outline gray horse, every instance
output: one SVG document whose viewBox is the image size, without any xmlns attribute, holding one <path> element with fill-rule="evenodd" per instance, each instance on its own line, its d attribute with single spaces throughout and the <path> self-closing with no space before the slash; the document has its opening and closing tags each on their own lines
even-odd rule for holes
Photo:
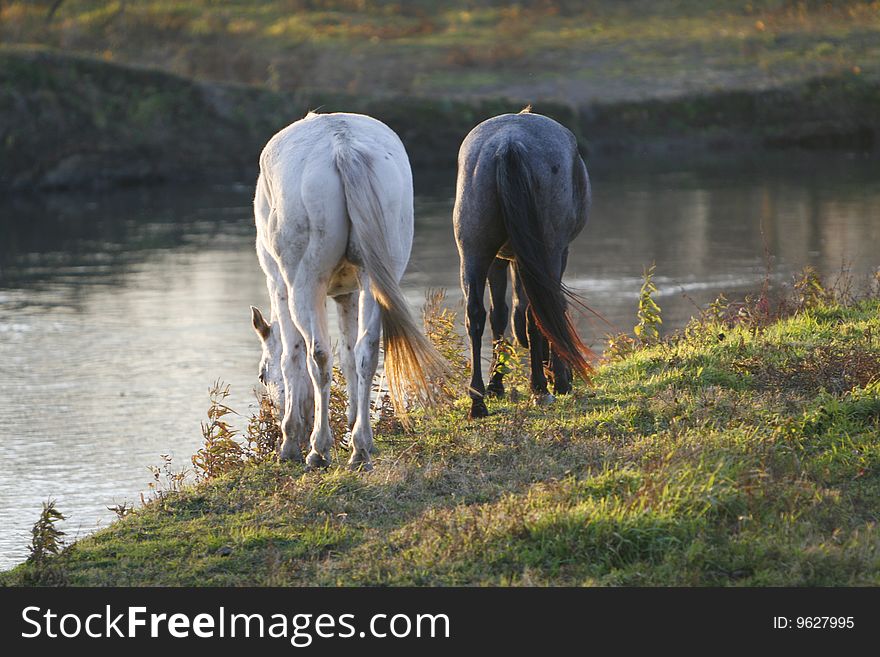
<svg viewBox="0 0 880 657">
<path fill-rule="evenodd" d="M 529 347 L 531 372 L 530 388 L 538 403 L 552 402 L 543 365 L 549 365 L 555 394 L 565 394 L 571 390 L 572 370 L 589 381 L 591 351 L 581 342 L 566 312 L 568 299 L 581 303 L 562 283 L 570 243 L 581 231 L 587 220 L 591 200 L 590 181 L 573 134 L 558 122 L 526 109 L 518 114 L 507 114 L 488 119 L 474 128 L 464 140 L 459 153 L 454 228 L 461 261 L 461 283 L 467 306 L 467 330 L 471 345 L 470 419 L 488 416 L 480 356 L 486 314 L 483 297 L 487 278 L 490 288 L 492 337 L 496 345 L 504 336 L 509 319 L 506 297 L 509 268 L 513 279 L 513 332 L 519 344 Z M 503 374 L 494 364 L 488 393 L 503 397 Z"/>
</svg>

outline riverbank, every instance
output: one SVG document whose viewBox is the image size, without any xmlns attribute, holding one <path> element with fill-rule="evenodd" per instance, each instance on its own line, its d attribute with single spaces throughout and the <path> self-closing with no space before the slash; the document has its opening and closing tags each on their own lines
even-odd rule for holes
<svg viewBox="0 0 880 657">
<path fill-rule="evenodd" d="M 711 94 L 719 90 L 760 90 L 789 86 L 812 78 L 854 71 L 876 78 L 880 73 L 880 4 L 861 0 L 798 2 L 791 0 L 716 0 L 710 3 L 687 0 L 591 0 L 587 3 L 561 0 L 453 0 L 439 4 L 425 1 L 277 0 L 249 3 L 218 0 L 113 2 L 86 0 L 60 3 L 52 0 L 9 0 L 0 6 L 0 43 L 36 44 L 125 64 L 151 67 L 202 81 L 248 84 L 283 91 L 322 93 L 343 91 L 352 95 L 406 95 L 439 99 L 510 98 L 534 101 L 552 99 L 575 106 Z"/>
<path fill-rule="evenodd" d="M 0 188 L 14 189 L 98 187 L 168 181 L 255 179 L 258 153 L 271 134 L 311 110 L 366 112 L 386 122 L 402 137 L 415 168 L 452 170 L 463 135 L 481 120 L 534 102 L 535 110 L 553 117 L 574 130 L 588 159 L 619 155 L 671 158 L 694 153 L 793 148 L 838 149 L 873 152 L 880 122 L 876 109 L 880 104 L 880 82 L 851 72 L 772 89 L 705 93 L 674 98 L 576 105 L 532 98 L 450 99 L 395 95 L 350 95 L 303 91 L 275 92 L 265 88 L 194 81 L 160 71 L 122 65 L 42 49 L 0 48 Z"/>
<path fill-rule="evenodd" d="M 305 473 L 300 465 L 213 460 L 212 473 L 200 484 L 183 488 L 173 476 L 164 480 L 161 494 L 105 529 L 70 546 L 38 567 L 24 564 L 0 576 L 0 584 L 133 585 L 532 585 L 880 585 L 877 513 L 880 503 L 880 302 L 876 298 L 842 304 L 814 278 L 804 277 L 787 314 L 775 320 L 767 298 L 734 305 L 717 304 L 680 334 L 659 344 L 631 349 L 622 341 L 597 372 L 592 389 L 581 386 L 551 407 L 534 407 L 527 397 L 520 371 L 509 375 L 517 396 L 490 404 L 493 415 L 483 422 L 464 422 L 465 399 L 445 410 L 418 416 L 415 434 L 404 433 L 386 421 L 378 436 L 374 472 L 356 474 L 335 465 L 327 472 Z"/>
</svg>

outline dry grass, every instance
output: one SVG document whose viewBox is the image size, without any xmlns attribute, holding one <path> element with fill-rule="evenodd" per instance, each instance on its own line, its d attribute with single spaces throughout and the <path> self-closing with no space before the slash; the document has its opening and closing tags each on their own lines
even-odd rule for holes
<svg viewBox="0 0 880 657">
<path fill-rule="evenodd" d="M 767 389 L 787 388 L 811 392 L 822 390 L 840 394 L 857 387 L 866 386 L 880 378 L 880 353 L 864 347 L 873 343 L 873 337 L 869 330 L 864 336 L 864 344 L 834 344 L 818 345 L 804 352 L 795 346 L 777 345 L 772 346 L 773 353 L 753 354 L 736 361 L 735 366 L 737 370 L 750 375 L 755 384 Z M 790 355 L 780 360 L 780 351 L 790 351 Z"/>
</svg>

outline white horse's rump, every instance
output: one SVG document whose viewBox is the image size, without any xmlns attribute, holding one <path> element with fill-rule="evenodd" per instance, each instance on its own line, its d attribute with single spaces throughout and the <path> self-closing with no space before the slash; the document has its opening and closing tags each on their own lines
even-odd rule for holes
<svg viewBox="0 0 880 657">
<path fill-rule="evenodd" d="M 377 365 L 380 330 L 384 331 L 386 375 L 394 404 L 401 411 L 406 391 L 429 397 L 427 380 L 443 371 L 443 361 L 418 328 L 409 311 L 398 283 L 409 260 L 413 231 L 412 176 L 406 152 L 397 135 L 381 122 L 361 114 L 310 114 L 274 135 L 262 152 L 255 201 L 258 258 L 266 275 L 271 302 L 270 323 L 253 307 L 253 323 L 264 347 L 259 378 L 278 394 L 284 440 L 279 455 L 281 459 L 301 458 L 301 443 L 310 432 L 309 467 L 329 464 L 332 440 L 328 410 L 332 365 L 325 301 L 331 295 L 338 305 L 342 343 L 339 350 L 349 398 L 348 419 L 354 445 L 350 464 L 369 466 L 372 437 L 370 422 L 370 391 Z"/>
</svg>

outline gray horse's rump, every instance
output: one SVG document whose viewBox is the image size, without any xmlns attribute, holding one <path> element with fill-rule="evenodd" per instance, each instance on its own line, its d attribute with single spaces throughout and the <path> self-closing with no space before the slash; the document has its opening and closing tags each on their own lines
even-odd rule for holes
<svg viewBox="0 0 880 657">
<path fill-rule="evenodd" d="M 475 127 L 464 140 L 459 153 L 458 196 L 463 206 L 455 217 L 456 233 L 469 242 L 482 242 L 486 251 L 503 235 L 496 181 L 497 155 L 511 144 L 520 145 L 527 156 L 535 191 L 543 206 L 543 242 L 563 249 L 579 234 L 586 222 L 590 204 L 590 188 L 586 168 L 577 151 L 577 141 L 569 130 L 549 117 L 530 113 L 501 115 L 487 120 Z M 501 256 L 511 260 L 513 255 L 506 247 Z"/>
</svg>

